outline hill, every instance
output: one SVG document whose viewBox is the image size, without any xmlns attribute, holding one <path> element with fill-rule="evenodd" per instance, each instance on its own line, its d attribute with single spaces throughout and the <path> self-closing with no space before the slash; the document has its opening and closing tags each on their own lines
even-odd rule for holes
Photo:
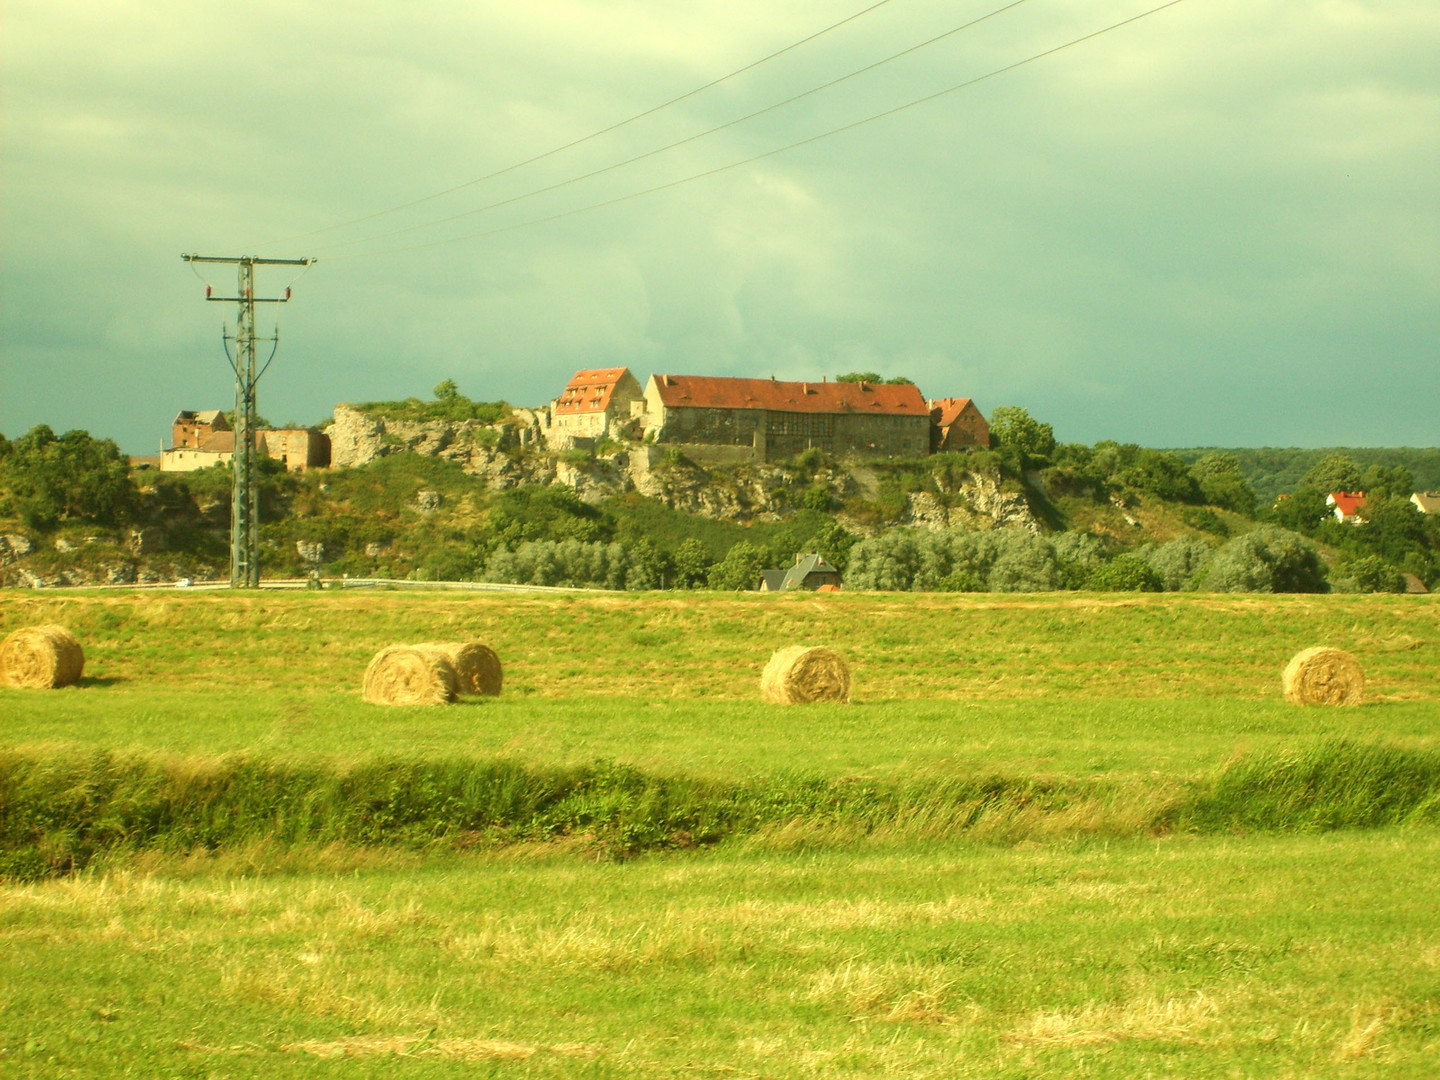
<svg viewBox="0 0 1440 1080">
<path fill-rule="evenodd" d="M 1287 448 L 1225 448 L 1206 447 L 1178 449 L 1173 452 L 1190 464 L 1207 455 L 1224 454 L 1235 458 L 1245 479 L 1261 502 L 1273 502 L 1280 494 L 1292 492 L 1299 487 L 1306 472 L 1327 456 L 1336 455 L 1350 459 L 1363 470 L 1373 465 L 1389 468 L 1402 467 L 1411 472 L 1416 490 L 1427 491 L 1440 490 L 1440 448 L 1366 448 L 1342 447 L 1311 449 Z"/>
<path fill-rule="evenodd" d="M 787 565 L 799 551 L 817 551 L 844 570 L 855 560 L 851 586 L 887 589 L 1029 591 L 1061 588 L 1392 591 L 1404 587 L 1403 574 L 1440 586 L 1440 528 L 1405 503 L 1413 474 L 1428 484 L 1440 451 L 1373 451 L 1361 462 L 1315 451 L 1161 451 L 1119 443 L 1060 444 L 1022 409 L 996 410 L 998 447 L 910 459 L 836 460 L 812 449 L 787 462 L 706 467 L 686 458 L 683 447 L 600 440 L 593 449 L 545 450 L 521 410 L 457 399 L 344 407 L 348 467 L 289 474 L 269 460 L 262 471 L 262 562 L 266 575 L 471 580 L 635 590 L 683 587 L 751 588 L 767 566 Z M 39 586 L 215 579 L 227 575 L 230 476 L 223 467 L 188 473 L 127 472 L 112 442 L 39 428 L 11 444 L 0 439 L 0 584 Z M 1284 504 L 1258 496 L 1251 474 L 1272 485 L 1338 464 L 1343 474 L 1380 483 L 1362 529 L 1329 523 L 1322 495 L 1302 487 Z"/>
</svg>

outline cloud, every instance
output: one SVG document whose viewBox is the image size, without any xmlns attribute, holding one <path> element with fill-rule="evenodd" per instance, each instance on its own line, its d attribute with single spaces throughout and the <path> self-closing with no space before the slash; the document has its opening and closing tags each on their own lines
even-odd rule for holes
<svg viewBox="0 0 1440 1080">
<path fill-rule="evenodd" d="M 1440 264 L 1440 88 L 1440 16 L 1431 0 L 1189 1 L 1095 40 L 853 131 L 665 191 L 477 239 L 367 259 L 342 256 L 523 225 L 714 169 L 937 91 L 1146 9 L 1143 0 L 1033 0 L 968 31 L 782 110 L 583 182 L 489 211 L 471 212 L 694 134 L 866 65 L 992 9 L 983 3 L 898 0 L 774 63 L 564 154 L 344 230 L 314 231 L 466 183 L 644 110 L 857 11 L 865 4 L 553 0 L 526 5 L 384 4 L 251 3 L 242 21 L 218 7 L 157 0 L 57 0 L 8 12 L 4 112 L 0 430 L 77 425 L 148 450 L 177 408 L 225 405 L 231 393 L 217 340 L 222 305 L 205 305 L 181 250 L 322 255 L 283 315 L 281 352 L 261 391 L 266 414 L 321 418 L 338 401 L 423 394 L 445 376 L 470 393 L 538 404 L 583 365 L 809 377 L 862 367 L 915 377 L 928 392 L 1029 407 L 1069 439 L 1241 445 L 1432 442 Z M 354 248 L 340 243 L 454 215 L 459 219 Z"/>
</svg>

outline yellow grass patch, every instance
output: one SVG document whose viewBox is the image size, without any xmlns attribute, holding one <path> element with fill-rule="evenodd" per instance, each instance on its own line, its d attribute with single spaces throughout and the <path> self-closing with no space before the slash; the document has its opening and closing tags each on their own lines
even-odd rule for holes
<svg viewBox="0 0 1440 1080">
<path fill-rule="evenodd" d="M 1196 1041 L 1200 1032 L 1215 1021 L 1218 1011 L 1213 1000 L 1196 992 L 1186 997 L 1132 1002 L 1123 1004 L 1095 1004 L 1068 1011 L 1034 1013 L 1021 1024 L 1002 1035 L 1002 1039 L 1011 1044 L 1031 1046 L 1092 1046 L 1125 1041 Z"/>
</svg>

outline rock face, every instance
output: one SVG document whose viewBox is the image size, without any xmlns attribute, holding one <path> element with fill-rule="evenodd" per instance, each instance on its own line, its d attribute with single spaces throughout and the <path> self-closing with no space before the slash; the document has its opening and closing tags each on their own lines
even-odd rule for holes
<svg viewBox="0 0 1440 1080">
<path fill-rule="evenodd" d="M 35 550 L 35 544 L 29 537 L 22 534 L 7 534 L 0 537 L 0 558 L 7 556 L 22 557 L 31 553 Z"/>
<path fill-rule="evenodd" d="M 635 492 L 681 512 L 734 521 L 774 520 L 794 509 L 793 475 L 783 467 L 759 464 L 737 465 L 711 472 L 686 460 L 680 447 L 633 445 L 624 452 L 599 459 L 583 455 L 516 453 L 516 449 L 542 445 L 543 414 L 517 409 L 508 422 L 489 426 L 473 420 L 412 422 L 378 416 L 342 404 L 336 407 L 334 424 L 328 427 L 334 468 L 355 467 L 396 452 L 411 452 L 458 462 L 466 472 L 483 478 L 492 489 L 503 490 L 521 485 L 561 483 L 574 488 L 580 499 L 595 505 L 610 497 Z M 923 493 L 910 496 L 901 524 L 932 529 L 1019 526 L 1038 532 L 1040 528 L 1023 496 L 1001 490 L 994 476 L 969 474 L 945 500 Z M 838 499 L 871 492 L 863 470 L 858 474 L 832 467 L 818 471 L 810 482 Z M 433 509 L 422 499 L 416 501 L 420 510 Z"/>
<path fill-rule="evenodd" d="M 380 457 L 399 452 L 410 452 L 459 462 L 468 472 L 503 477 L 507 472 L 499 459 L 511 461 L 505 450 L 540 443 L 539 420 L 531 410 L 515 410 L 510 420 L 491 426 L 476 420 L 450 421 L 415 421 L 383 417 L 341 404 L 336 406 L 334 422 L 325 430 L 331 441 L 331 462 L 333 467 L 348 468 L 366 464 Z"/>
<path fill-rule="evenodd" d="M 296 548 L 300 558 L 309 563 L 317 565 L 324 561 L 326 553 L 325 543 L 317 541 L 307 541 L 301 540 L 296 542 Z"/>
</svg>

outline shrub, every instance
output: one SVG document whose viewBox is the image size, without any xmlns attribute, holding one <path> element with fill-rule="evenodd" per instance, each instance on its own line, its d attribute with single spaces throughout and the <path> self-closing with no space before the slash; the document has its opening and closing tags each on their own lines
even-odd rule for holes
<svg viewBox="0 0 1440 1080">
<path fill-rule="evenodd" d="M 1401 593 L 1405 591 L 1405 582 L 1401 571 L 1378 556 L 1369 555 L 1355 558 L 1336 567 L 1336 578 L 1333 583 L 1334 591 L 1360 593 Z"/>
<path fill-rule="evenodd" d="M 617 543 L 585 542 L 573 539 L 558 541 L 547 540 L 522 543 L 514 552 L 503 548 L 493 553 L 485 565 L 482 580 L 500 583 L 611 589 L 616 590 L 651 587 L 651 569 L 639 562 L 623 545 Z M 630 582 L 631 574 L 636 572 L 636 581 Z"/>
<path fill-rule="evenodd" d="M 1192 536 L 1183 536 L 1157 548 L 1151 548 L 1140 553 L 1154 571 L 1164 591 L 1181 591 L 1191 587 L 1195 580 L 1204 574 L 1215 553 L 1213 548 L 1202 539 Z"/>
<path fill-rule="evenodd" d="M 1317 550 L 1298 534 L 1273 526 L 1263 526 L 1231 541 L 1215 555 L 1205 579 L 1205 588 L 1219 592 L 1272 592 L 1276 593 L 1321 592 L 1326 590 L 1325 570 Z"/>
<path fill-rule="evenodd" d="M 1086 588 L 1098 591 L 1141 591 L 1154 592 L 1163 591 L 1160 577 L 1144 558 L 1135 554 L 1123 554 L 1092 572 L 1086 582 Z"/>
</svg>

